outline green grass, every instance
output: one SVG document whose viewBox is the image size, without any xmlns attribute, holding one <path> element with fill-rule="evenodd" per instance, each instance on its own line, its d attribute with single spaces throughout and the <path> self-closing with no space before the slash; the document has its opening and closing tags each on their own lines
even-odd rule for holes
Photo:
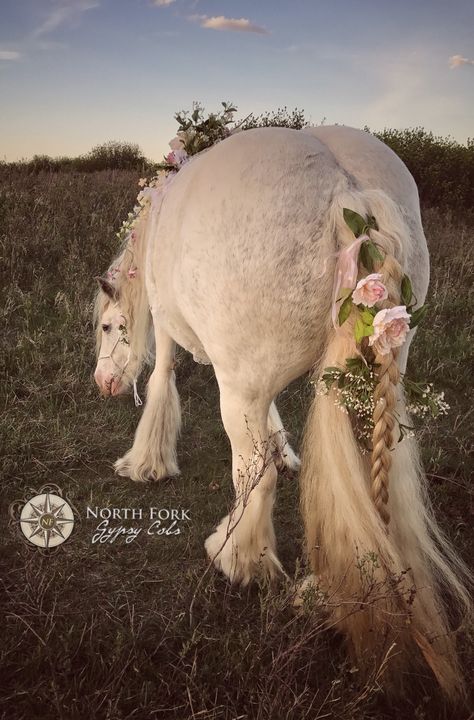
<svg viewBox="0 0 474 720">
<path fill-rule="evenodd" d="M 0 432 L 3 475 L 2 512 L 5 520 L 9 504 L 50 482 L 58 483 L 77 509 L 79 520 L 71 538 L 56 554 L 44 556 L 21 543 L 16 527 L 10 525 L 2 540 L 2 602 L 7 613 L 0 652 L 3 684 L 2 716 L 23 720 L 58 718 L 130 719 L 307 718 L 450 718 L 430 677 L 409 677 L 406 695 L 395 705 L 386 702 L 374 682 L 362 687 L 338 637 L 322 630 L 312 617 L 294 615 L 290 587 L 235 589 L 208 568 L 202 543 L 231 502 L 230 451 L 219 416 L 217 387 L 211 368 L 194 364 L 190 356 L 181 351 L 176 375 L 185 421 L 179 448 L 181 478 L 156 484 L 137 485 L 113 475 L 110 464 L 129 447 L 139 416 L 131 397 L 112 401 L 101 400 L 91 377 L 95 366 L 91 316 L 94 276 L 104 270 L 117 249 L 114 233 L 135 198 L 137 176 L 129 171 L 29 175 L 20 169 L 0 168 L 0 231 L 2 266 L 2 320 Z M 474 222 L 426 208 L 423 220 L 433 259 L 429 318 L 418 334 L 409 363 L 412 378 L 430 378 L 445 395 L 452 409 L 447 417 L 419 428 L 424 458 L 438 517 L 466 560 L 472 555 L 472 511 L 468 483 L 473 471 L 473 334 Z M 172 507 L 190 509 L 191 519 L 179 537 L 139 537 L 130 545 L 91 545 L 95 521 L 85 518 L 87 505 L 105 507 Z M 291 577 L 305 573 L 301 566 L 302 526 L 299 514 L 297 478 L 280 477 L 275 515 L 280 556 Z M 312 390 L 306 377 L 290 386 L 279 398 L 279 409 L 298 446 Z M 467 650 L 463 657 L 468 672 Z"/>
</svg>

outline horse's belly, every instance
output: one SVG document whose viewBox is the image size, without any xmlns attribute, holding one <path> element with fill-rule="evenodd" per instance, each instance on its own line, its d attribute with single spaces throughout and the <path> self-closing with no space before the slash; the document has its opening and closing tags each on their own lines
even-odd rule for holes
<svg viewBox="0 0 474 720">
<path fill-rule="evenodd" d="M 192 354 L 195 362 L 202 364 L 211 364 L 211 361 L 206 352 L 199 338 L 183 317 L 174 301 L 172 301 L 172 296 L 166 293 L 166 288 L 160 287 L 157 291 L 155 286 L 152 291 L 148 293 L 151 300 L 151 308 L 153 319 L 176 343 Z"/>
</svg>

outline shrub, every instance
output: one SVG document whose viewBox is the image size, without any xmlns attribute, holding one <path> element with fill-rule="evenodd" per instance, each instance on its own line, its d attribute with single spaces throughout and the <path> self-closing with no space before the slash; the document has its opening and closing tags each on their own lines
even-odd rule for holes
<svg viewBox="0 0 474 720">
<path fill-rule="evenodd" d="M 268 111 L 257 116 L 252 113 L 243 120 L 239 125 L 242 130 L 252 129 L 259 127 L 284 127 L 298 130 L 310 124 L 305 118 L 304 111 L 296 108 L 289 112 L 285 105 L 283 108 L 279 108 L 275 111 Z"/>
<path fill-rule="evenodd" d="M 410 128 L 401 130 L 386 128 L 378 133 L 365 127 L 366 132 L 371 132 L 394 150 L 405 163 L 412 174 L 418 186 L 421 201 L 424 206 L 450 209 L 456 212 L 474 210 L 474 139 L 470 138 L 464 146 L 450 137 L 437 136 L 422 127 Z M 71 170 L 82 172 L 117 169 L 132 170 L 144 175 L 157 169 L 157 163 L 147 160 L 139 146 L 134 143 L 119 141 L 110 141 L 96 146 L 87 154 L 73 158 L 62 157 L 52 158 L 46 155 L 35 155 L 32 160 L 15 163 L 0 162 L 0 166 L 24 168 L 31 173 Z M 290 110 L 286 106 L 257 115 L 252 113 L 236 124 L 241 130 L 272 126 L 301 129 L 309 124 L 303 110 L 296 108 Z M 219 114 L 212 114 L 205 120 L 202 106 L 198 103 L 193 103 L 193 114 L 182 112 L 175 116 L 181 129 L 187 125 L 199 127 L 204 123 L 211 139 L 214 139 L 212 123 L 220 118 Z M 230 103 L 223 103 L 225 113 L 236 110 Z"/>
<path fill-rule="evenodd" d="M 137 144 L 133 143 L 118 141 L 110 141 L 96 146 L 89 153 L 75 160 L 74 164 L 79 166 L 79 169 L 90 171 L 116 169 L 136 170 L 140 171 L 147 165 L 147 161 L 142 151 Z"/>
<path fill-rule="evenodd" d="M 449 137 L 445 138 L 437 136 L 421 127 L 401 130 L 387 129 L 374 133 L 380 139 L 393 149 L 400 158 L 404 161 L 417 183 L 421 200 L 425 205 L 458 210 L 474 208 L 474 139 L 468 139 L 467 144 L 463 145 Z"/>
</svg>

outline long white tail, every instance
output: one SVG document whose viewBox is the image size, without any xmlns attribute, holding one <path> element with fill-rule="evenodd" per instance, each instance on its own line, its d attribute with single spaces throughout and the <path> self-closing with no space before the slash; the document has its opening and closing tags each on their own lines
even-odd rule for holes
<svg viewBox="0 0 474 720">
<path fill-rule="evenodd" d="M 362 670 L 377 672 L 377 667 L 386 666 L 387 684 L 400 679 L 405 670 L 424 657 L 447 695 L 453 698 L 464 692 L 447 608 L 470 612 L 470 598 L 462 580 L 470 575 L 438 527 L 427 496 L 416 440 L 406 438 L 390 447 L 390 424 L 394 409 L 402 420 L 406 413 L 397 360 L 392 358 L 382 389 L 391 403 L 380 421 L 377 462 L 361 453 L 353 432 L 350 418 L 335 404 L 333 392 L 314 398 L 305 432 L 301 474 L 303 515 L 305 522 L 307 551 L 314 574 L 326 594 L 330 621 L 346 635 Z M 405 264 L 405 252 L 409 242 L 409 231 L 396 205 L 380 191 L 344 192 L 332 202 L 329 227 L 342 248 L 354 239 L 343 219 L 343 206 L 365 215 L 374 215 L 380 232 L 371 231 L 371 236 L 388 253 L 382 271 L 393 303 L 398 304 L 400 270 Z M 348 320 L 340 329 L 329 331 L 328 345 L 319 370 L 327 366 L 345 366 L 345 359 L 354 355 L 353 328 Z"/>
</svg>

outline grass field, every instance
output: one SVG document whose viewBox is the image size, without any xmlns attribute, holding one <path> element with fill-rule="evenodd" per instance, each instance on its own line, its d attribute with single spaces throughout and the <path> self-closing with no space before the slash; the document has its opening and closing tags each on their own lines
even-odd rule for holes
<svg viewBox="0 0 474 720">
<path fill-rule="evenodd" d="M 9 504 L 52 481 L 61 487 L 80 516 L 71 539 L 52 555 L 43 555 L 23 545 L 13 525 L 2 534 L 2 603 L 7 611 L 0 652 L 4 692 L 1 717 L 18 720 L 171 718 L 178 720 L 320 718 L 417 718 L 451 718 L 429 676 L 407 678 L 407 694 L 395 705 L 386 701 L 374 682 L 361 687 L 338 637 L 322 629 L 312 618 L 293 613 L 289 587 L 271 589 L 263 585 L 244 590 L 232 588 L 208 567 L 202 544 L 215 523 L 224 515 L 231 501 L 230 452 L 219 416 L 217 387 L 211 368 L 194 364 L 190 355 L 180 352 L 176 378 L 182 401 L 184 427 L 179 447 L 181 477 L 157 484 L 137 485 L 113 475 L 110 464 L 130 446 L 139 415 L 131 397 L 107 402 L 100 398 L 91 376 L 95 365 L 91 316 L 94 276 L 105 270 L 116 251 L 115 231 L 136 197 L 136 173 L 125 171 L 29 175 L 20 169 L 0 167 L 0 237 L 2 262 L 1 437 L 3 478 L 2 515 L 5 528 Z M 453 217 L 449 212 L 425 207 L 423 217 L 432 259 L 429 318 L 420 329 L 409 362 L 413 379 L 430 378 L 452 406 L 448 417 L 426 423 L 419 431 L 432 497 L 440 521 L 465 559 L 472 558 L 472 499 L 469 484 L 473 469 L 474 400 L 473 396 L 474 276 L 474 217 Z M 91 544 L 97 521 L 86 518 L 86 506 L 184 508 L 191 515 L 180 536 L 139 536 L 131 543 Z M 301 575 L 302 526 L 298 508 L 298 479 L 280 476 L 275 517 L 280 556 L 290 576 Z M 304 377 L 280 395 L 279 410 L 298 447 L 312 388 Z M 473 665 L 461 636 L 461 651 L 467 674 Z M 460 709 L 455 719 L 468 717 L 468 709 Z"/>
</svg>

